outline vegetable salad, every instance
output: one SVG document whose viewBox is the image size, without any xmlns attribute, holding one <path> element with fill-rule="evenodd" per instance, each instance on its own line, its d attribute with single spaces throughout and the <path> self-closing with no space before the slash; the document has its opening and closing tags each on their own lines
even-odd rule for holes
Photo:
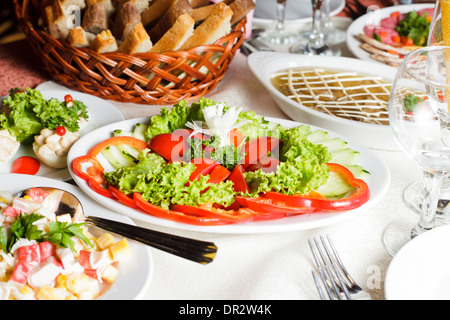
<svg viewBox="0 0 450 320">
<path fill-rule="evenodd" d="M 325 131 L 313 131 L 305 124 L 290 129 L 269 121 L 251 111 L 246 111 L 203 98 L 189 106 L 183 101 L 169 109 L 163 108 L 160 114 L 152 117 L 148 125 L 138 124 L 134 132 L 115 131 L 112 137 L 93 147 L 88 154 L 75 159 L 72 164 L 73 171 L 99 193 L 158 217 L 184 223 L 200 225 L 216 225 L 281 218 L 290 215 L 318 212 L 322 210 L 350 210 L 363 204 L 370 198 L 367 183 L 353 175 L 362 176 L 368 173 L 357 164 L 358 152 L 347 148 L 344 140 L 330 139 Z M 102 165 L 102 159 L 106 159 L 114 170 L 106 171 Z"/>
<path fill-rule="evenodd" d="M 38 188 L 31 188 L 24 197 L 14 197 L 7 190 L 0 193 L 0 300 L 62 300 L 95 299 L 101 296 L 115 281 L 119 273 L 119 263 L 130 253 L 126 238 L 119 241 L 108 232 L 96 237 L 90 234 L 84 223 L 75 221 L 69 213 L 56 216 L 54 212 L 62 194 L 58 191 L 50 193 Z"/>
</svg>

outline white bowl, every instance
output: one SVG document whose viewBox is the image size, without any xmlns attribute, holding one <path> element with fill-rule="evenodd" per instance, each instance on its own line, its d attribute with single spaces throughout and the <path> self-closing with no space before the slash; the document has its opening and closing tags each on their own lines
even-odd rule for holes
<svg viewBox="0 0 450 320">
<path fill-rule="evenodd" d="M 383 77 L 386 81 L 392 81 L 394 80 L 397 69 L 389 66 L 373 62 L 369 62 L 357 59 L 340 57 L 309 56 L 293 54 L 261 51 L 251 54 L 248 58 L 247 62 L 251 70 L 256 77 L 267 90 L 283 112 L 293 120 L 321 127 L 353 138 L 370 148 L 399 151 L 400 147 L 397 143 L 391 129 L 388 125 L 383 125 L 360 122 L 342 118 L 317 111 L 307 107 L 287 97 L 273 86 L 271 82 L 271 76 L 273 73 L 291 68 L 314 67 L 321 67 L 326 69 L 337 70 L 356 71 L 366 75 L 375 75 Z"/>
</svg>

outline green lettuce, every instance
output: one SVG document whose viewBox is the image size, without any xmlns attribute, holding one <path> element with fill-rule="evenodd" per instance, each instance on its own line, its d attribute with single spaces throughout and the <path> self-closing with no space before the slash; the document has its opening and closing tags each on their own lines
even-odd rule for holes
<svg viewBox="0 0 450 320">
<path fill-rule="evenodd" d="M 79 125 L 78 121 L 82 118 L 87 120 L 88 116 L 85 105 L 79 101 L 75 101 L 72 107 L 68 108 L 65 102 L 60 102 L 54 98 L 47 101 L 38 90 L 27 88 L 25 91 L 11 90 L 11 94 L 1 102 L 8 109 L 0 115 L 0 127 L 9 131 L 20 142 L 31 142 L 34 136 L 39 134 L 42 129 L 47 128 L 53 130 L 59 126 L 63 126 L 73 133 L 79 130 Z"/>
<path fill-rule="evenodd" d="M 332 160 L 332 156 L 328 151 L 326 147 L 320 144 L 314 144 L 307 139 L 307 136 L 310 132 L 310 127 L 302 124 L 301 126 L 289 129 L 283 130 L 282 148 L 279 155 L 281 163 L 278 167 L 276 172 L 267 173 L 260 170 L 253 172 L 246 172 L 244 175 L 251 191 L 247 196 L 257 196 L 260 192 L 275 191 L 285 194 L 305 194 L 316 189 L 327 182 L 329 175 L 329 170 L 326 163 Z"/>
<path fill-rule="evenodd" d="M 190 205 L 195 206 L 209 202 L 221 204 L 225 206 L 231 205 L 235 201 L 235 196 L 232 182 L 230 181 L 214 184 L 208 183 L 209 175 L 202 176 L 200 179 L 190 182 L 189 178 L 195 167 L 194 163 L 175 162 L 166 164 L 164 159 L 155 153 L 149 153 L 146 149 L 141 155 L 139 163 L 131 167 L 124 167 L 108 173 L 104 175 L 106 183 L 118 187 L 123 193 L 140 192 L 144 199 L 167 210 L 171 204 Z"/>
</svg>

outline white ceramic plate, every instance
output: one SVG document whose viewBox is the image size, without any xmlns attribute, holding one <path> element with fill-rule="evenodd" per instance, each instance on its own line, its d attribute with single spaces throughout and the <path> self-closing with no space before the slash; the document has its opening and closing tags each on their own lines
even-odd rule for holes
<svg viewBox="0 0 450 320">
<path fill-rule="evenodd" d="M 121 204 L 114 200 L 102 196 L 90 189 L 86 182 L 71 172 L 75 181 L 85 193 L 106 207 L 132 218 L 157 225 L 179 229 L 204 232 L 221 233 L 263 233 L 310 229 L 338 222 L 356 215 L 366 210 L 374 205 L 384 196 L 390 184 L 390 172 L 381 160 L 373 153 L 360 144 L 327 130 L 330 134 L 330 137 L 340 137 L 349 142 L 349 147 L 360 152 L 360 164 L 372 174 L 367 182 L 369 186 L 371 194 L 371 198 L 366 204 L 355 210 L 337 213 L 320 213 L 296 216 L 272 221 L 254 222 L 221 226 L 197 226 L 179 223 L 163 219 L 157 218 Z M 68 158 L 69 163 L 75 158 L 86 154 L 94 145 L 110 137 L 115 129 L 133 130 L 135 123 L 149 123 L 149 118 L 139 118 L 122 121 L 118 123 L 112 124 L 96 130 L 86 135 L 74 144 L 69 153 Z M 278 119 L 266 118 L 271 121 L 278 122 L 287 127 L 294 127 L 299 125 L 299 123 Z M 317 130 L 317 127 L 312 127 L 312 130 Z"/>
<path fill-rule="evenodd" d="M 371 58 L 369 53 L 361 48 L 360 49 L 361 42 L 355 37 L 360 33 L 364 33 L 364 27 L 368 24 L 376 24 L 376 21 L 389 17 L 391 13 L 398 11 L 402 13 L 406 13 L 414 10 L 418 11 L 422 9 L 428 8 L 432 8 L 435 6 L 431 4 L 412 4 L 410 5 L 404 5 L 388 7 L 368 13 L 362 16 L 357 19 L 351 24 L 347 30 L 346 42 L 349 49 L 356 57 L 366 61 L 377 62 L 375 63 L 384 64 Z"/>
<path fill-rule="evenodd" d="M 64 96 L 70 94 L 76 100 L 82 101 L 87 107 L 90 118 L 86 126 L 82 129 L 81 134 L 83 135 L 95 129 L 114 122 L 124 120 L 124 117 L 120 111 L 113 105 L 107 101 L 91 95 L 68 89 L 66 90 L 41 90 L 44 99 L 48 100 L 52 98 L 56 98 L 61 101 L 64 101 Z M 66 180 L 71 178 L 67 169 L 54 169 L 42 163 L 38 174 L 36 175 L 52 177 L 61 180 Z M 0 173 L 10 173 L 11 169 L 11 166 L 15 159 L 24 156 L 29 156 L 37 158 L 32 149 L 31 145 L 26 146 L 22 145 L 14 157 L 9 161 L 1 165 L 0 166 Z M 0 100 L 3 100 L 3 96 Z"/>
<path fill-rule="evenodd" d="M 342 118 L 324 113 L 304 106 L 290 99 L 276 89 L 271 82 L 271 75 L 276 72 L 290 68 L 319 67 L 327 68 L 333 70 L 338 70 L 355 71 L 361 73 L 381 76 L 388 81 L 393 81 L 396 73 L 396 69 L 392 67 L 371 62 L 364 61 L 357 59 L 341 57 L 307 56 L 292 54 L 272 52 L 255 52 L 249 56 L 247 62 L 251 70 L 256 77 L 267 90 L 283 112 L 293 120 L 325 128 L 355 139 L 359 141 L 368 147 L 373 148 L 387 150 L 401 150 L 395 139 L 389 126 L 360 122 Z"/>
<path fill-rule="evenodd" d="M 450 225 L 445 225 L 430 231 L 415 238 L 408 243 L 395 255 L 388 268 L 385 280 L 385 298 L 389 300 L 450 300 Z"/>
<path fill-rule="evenodd" d="M 312 9 L 311 0 L 291 0 L 287 2 L 287 7 L 285 16 L 286 20 L 286 24 L 297 24 L 310 22 L 312 19 Z M 253 23 L 266 26 L 273 26 L 276 20 L 276 0 L 257 0 L 253 19 Z M 345 6 L 345 0 L 330 0 L 330 16 L 334 16 L 342 11 Z"/>
<path fill-rule="evenodd" d="M 153 259 L 149 247 L 129 241 L 130 248 L 132 253 L 130 257 L 119 264 L 119 276 L 113 285 L 101 298 L 101 300 L 126 300 L 141 299 L 148 289 L 150 285 L 153 272 Z M 73 185 L 60 181 L 37 176 L 33 176 L 20 174 L 0 174 L 0 190 L 6 190 L 14 193 L 27 188 L 35 186 L 41 186 L 61 188 L 74 194 L 80 200 L 87 215 L 96 216 L 131 224 L 135 224 L 130 219 L 109 210 L 100 205 L 88 197 L 78 188 Z"/>
</svg>

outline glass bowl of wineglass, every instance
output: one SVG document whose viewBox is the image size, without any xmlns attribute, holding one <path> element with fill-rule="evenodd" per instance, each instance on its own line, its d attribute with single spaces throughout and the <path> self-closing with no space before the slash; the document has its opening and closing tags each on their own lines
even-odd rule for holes
<svg viewBox="0 0 450 320">
<path fill-rule="evenodd" d="M 409 240 L 436 226 L 436 211 L 439 199 L 440 189 L 450 170 L 450 106 L 447 101 L 446 95 L 450 95 L 450 47 L 438 46 L 429 46 L 411 52 L 404 59 L 398 70 L 392 87 L 389 105 L 389 122 L 397 141 L 406 153 L 420 165 L 423 170 L 423 194 L 419 222 L 416 215 L 412 214 L 411 218 L 393 222 L 385 231 L 383 240 L 387 251 L 393 256 Z"/>
</svg>

